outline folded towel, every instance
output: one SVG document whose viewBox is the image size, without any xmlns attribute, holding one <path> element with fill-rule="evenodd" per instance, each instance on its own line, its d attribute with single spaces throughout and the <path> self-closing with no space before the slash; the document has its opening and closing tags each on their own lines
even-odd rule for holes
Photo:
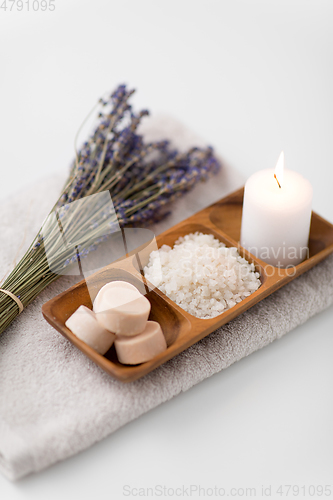
<svg viewBox="0 0 333 500">
<path fill-rule="evenodd" d="M 87 448 L 135 418 L 273 341 L 333 303 L 333 255 L 317 266 L 182 353 L 143 378 L 127 385 L 112 379 L 42 319 L 41 305 L 73 284 L 76 278 L 65 276 L 49 286 L 15 321 L 0 338 L 0 470 L 12 480 L 42 469 Z M 35 235 L 62 187 L 66 173 L 43 180 L 1 205 L 0 279 L 10 270 Z M 173 205 L 173 214 L 155 227 L 155 232 L 160 232 L 241 186 L 245 180 L 231 168 L 225 165 L 217 177 L 200 186 Z M 203 143 L 172 119 L 161 118 L 155 120 L 149 119 L 142 130 L 149 139 L 168 137 L 180 148 Z"/>
</svg>

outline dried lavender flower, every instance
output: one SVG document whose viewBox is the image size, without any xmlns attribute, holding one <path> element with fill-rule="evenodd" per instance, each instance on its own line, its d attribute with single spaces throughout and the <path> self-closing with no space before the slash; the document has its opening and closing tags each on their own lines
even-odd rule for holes
<svg viewBox="0 0 333 500">
<path fill-rule="evenodd" d="M 55 265 L 62 269 L 84 258 L 106 239 L 109 231 L 108 225 L 116 223 L 121 226 L 130 225 L 144 227 L 159 220 L 167 214 L 165 207 L 192 188 L 197 183 L 217 172 L 220 166 L 211 147 L 203 148 L 193 148 L 184 153 L 180 153 L 171 146 L 167 140 L 147 143 L 137 132 L 141 119 L 149 114 L 147 109 L 135 114 L 128 100 L 134 91 L 121 84 L 108 97 L 99 100 L 100 109 L 97 116 L 97 123 L 90 137 L 82 144 L 70 169 L 70 174 L 55 206 L 58 219 L 48 233 L 48 241 Z M 54 271 L 54 266 L 50 266 L 46 253 L 45 227 L 43 227 L 21 260 L 0 287 L 19 297 L 24 307 L 33 301 L 43 289 L 59 277 L 59 273 Z M 104 191 L 110 191 L 115 212 L 112 220 L 112 214 L 104 214 L 100 207 L 88 211 L 71 218 L 66 227 L 66 238 L 78 242 L 74 256 L 71 247 L 66 248 L 61 241 L 58 225 L 66 218 L 66 211 L 77 201 Z M 4 293 L 0 293 L 0 333 L 4 331 L 19 313 L 19 308 L 13 299 Z"/>
</svg>

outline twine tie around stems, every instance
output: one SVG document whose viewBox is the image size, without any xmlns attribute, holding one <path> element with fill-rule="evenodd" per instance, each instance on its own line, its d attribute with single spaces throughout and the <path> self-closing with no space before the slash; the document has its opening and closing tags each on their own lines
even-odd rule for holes
<svg viewBox="0 0 333 500">
<path fill-rule="evenodd" d="M 15 301 L 19 308 L 19 314 L 21 314 L 24 309 L 24 307 L 20 299 L 15 295 L 11 292 L 7 290 L 0 288 L 0 292 L 2 292 L 6 294 L 10 297 Z"/>
</svg>

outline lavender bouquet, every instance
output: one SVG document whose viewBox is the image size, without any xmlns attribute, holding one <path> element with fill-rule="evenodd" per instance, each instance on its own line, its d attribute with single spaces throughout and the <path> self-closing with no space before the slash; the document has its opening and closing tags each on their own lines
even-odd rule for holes
<svg viewBox="0 0 333 500">
<path fill-rule="evenodd" d="M 2 333 L 26 306 L 35 299 L 40 292 L 59 277 L 67 267 L 83 259 L 111 234 L 110 227 L 115 223 L 121 228 L 128 225 L 146 227 L 162 218 L 168 213 L 166 209 L 173 200 L 190 190 L 197 182 L 205 180 L 212 174 L 217 172 L 219 164 L 210 146 L 204 149 L 195 147 L 184 153 L 179 153 L 166 141 L 145 143 L 142 136 L 136 132 L 142 118 L 149 113 L 145 110 L 135 114 L 128 101 L 134 90 L 127 90 L 126 85 L 120 85 L 110 96 L 99 100 L 100 109 L 94 131 L 77 152 L 66 183 L 50 215 L 23 257 L 0 287 L 0 333 Z M 106 192 L 113 202 L 108 205 L 100 202 L 100 198 L 92 195 Z M 67 241 L 75 241 L 75 250 L 73 254 L 73 245 L 64 245 L 62 239 L 65 233 Z M 84 207 L 84 202 L 89 199 L 89 204 Z"/>
</svg>

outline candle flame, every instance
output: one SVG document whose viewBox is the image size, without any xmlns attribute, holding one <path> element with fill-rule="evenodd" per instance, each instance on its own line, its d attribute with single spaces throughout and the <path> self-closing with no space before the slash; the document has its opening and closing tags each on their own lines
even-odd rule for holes
<svg viewBox="0 0 333 500">
<path fill-rule="evenodd" d="M 279 188 L 281 188 L 283 184 L 284 168 L 284 152 L 282 151 L 278 159 L 275 169 L 274 177 L 276 180 L 278 184 Z"/>
</svg>

